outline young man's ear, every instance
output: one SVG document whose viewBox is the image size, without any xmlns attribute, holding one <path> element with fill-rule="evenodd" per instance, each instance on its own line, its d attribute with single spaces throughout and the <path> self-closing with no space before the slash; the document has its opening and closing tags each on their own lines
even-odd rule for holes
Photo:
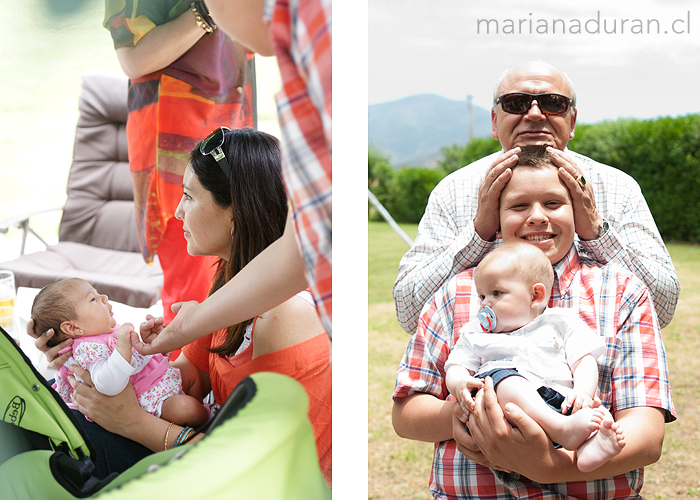
<svg viewBox="0 0 700 500">
<path fill-rule="evenodd" d="M 543 283 L 535 283 L 532 287 L 532 293 L 531 308 L 537 308 L 541 306 L 546 300 L 546 289 Z"/>
</svg>

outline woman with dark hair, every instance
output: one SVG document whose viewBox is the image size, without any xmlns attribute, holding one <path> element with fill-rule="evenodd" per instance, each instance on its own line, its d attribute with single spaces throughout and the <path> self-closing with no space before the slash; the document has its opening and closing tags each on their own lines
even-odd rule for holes
<svg viewBox="0 0 700 500">
<path fill-rule="evenodd" d="M 240 271 L 251 260 L 282 235 L 287 215 L 287 200 L 281 176 L 281 162 L 278 142 L 273 136 L 251 129 L 231 130 L 221 127 L 194 148 L 183 178 L 183 194 L 174 216 L 182 220 L 188 253 L 192 255 L 212 255 L 219 258 L 210 294 L 215 292 Z M 310 292 L 304 291 L 269 311 L 227 328 L 210 334 L 187 346 L 173 363 L 182 372 L 183 390 L 187 392 L 188 384 L 199 381 L 203 394 L 213 391 L 216 403 L 222 404 L 239 382 L 252 373 L 267 371 L 281 373 L 297 380 L 305 389 L 309 398 L 309 418 L 313 427 L 321 470 L 330 486 L 332 467 L 332 408 L 330 342 L 317 315 Z M 122 394 L 112 397 L 104 396 L 89 386 L 77 382 L 73 385 L 77 409 L 107 431 L 126 437 L 153 451 L 160 451 L 174 443 L 166 437 L 192 433 L 195 440 L 199 437 L 188 429 L 155 417 L 141 410 L 130 386 Z M 104 439 L 97 443 L 91 434 L 92 442 L 109 453 L 111 443 Z M 70 367 L 91 386 L 88 373 L 76 367 Z M 49 359 L 55 359 L 55 348 L 46 352 Z"/>
</svg>

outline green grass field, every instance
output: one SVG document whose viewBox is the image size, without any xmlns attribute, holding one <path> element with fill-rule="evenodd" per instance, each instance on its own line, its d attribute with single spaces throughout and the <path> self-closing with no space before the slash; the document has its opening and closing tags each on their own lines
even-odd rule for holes
<svg viewBox="0 0 700 500">
<path fill-rule="evenodd" d="M 403 440 L 396 435 L 391 424 L 391 398 L 396 370 L 410 337 L 401 329 L 396 320 L 391 289 L 396 276 L 399 260 L 408 248 L 387 224 L 370 222 L 368 230 L 368 297 L 369 414 L 368 457 L 369 499 L 429 499 L 428 481 L 432 459 L 432 444 Z M 700 246 L 670 244 L 669 249 L 681 283 L 681 295 L 673 321 L 662 333 L 666 348 L 670 372 L 674 403 L 678 416 L 677 421 L 667 424 L 663 454 L 659 462 L 645 468 L 645 484 L 641 494 L 648 499 L 677 499 L 700 498 L 700 386 L 699 382 L 700 358 L 696 355 L 700 350 Z M 410 237 L 415 237 L 417 225 L 401 225 Z"/>
</svg>

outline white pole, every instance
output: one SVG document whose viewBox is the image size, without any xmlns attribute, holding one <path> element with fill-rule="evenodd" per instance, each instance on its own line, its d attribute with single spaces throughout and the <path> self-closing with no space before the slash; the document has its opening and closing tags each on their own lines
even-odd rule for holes
<svg viewBox="0 0 700 500">
<path fill-rule="evenodd" d="M 410 248 L 413 244 L 413 241 L 400 227 L 394 220 L 389 213 L 383 206 L 372 192 L 368 188 L 368 196 L 369 200 L 378 211 L 380 214 L 389 224 L 394 230 L 407 244 Z"/>
</svg>

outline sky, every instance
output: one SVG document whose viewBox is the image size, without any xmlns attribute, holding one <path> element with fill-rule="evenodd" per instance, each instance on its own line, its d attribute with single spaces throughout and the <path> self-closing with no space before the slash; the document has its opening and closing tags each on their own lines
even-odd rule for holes
<svg viewBox="0 0 700 500">
<path fill-rule="evenodd" d="M 686 0 L 597 1 L 585 2 L 538 0 L 524 2 L 517 0 L 370 0 L 368 6 L 368 104 L 394 100 L 417 93 L 435 93 L 451 99 L 464 100 L 470 93 L 476 105 L 490 109 L 494 84 L 506 70 L 529 60 L 540 60 L 550 63 L 568 74 L 576 90 L 579 110 L 578 121 L 585 123 L 622 117 L 650 118 L 667 115 L 674 116 L 700 111 L 700 93 L 696 90 L 700 79 L 700 3 Z M 487 34 L 485 22 L 478 23 L 479 19 L 492 20 Z"/>
</svg>

